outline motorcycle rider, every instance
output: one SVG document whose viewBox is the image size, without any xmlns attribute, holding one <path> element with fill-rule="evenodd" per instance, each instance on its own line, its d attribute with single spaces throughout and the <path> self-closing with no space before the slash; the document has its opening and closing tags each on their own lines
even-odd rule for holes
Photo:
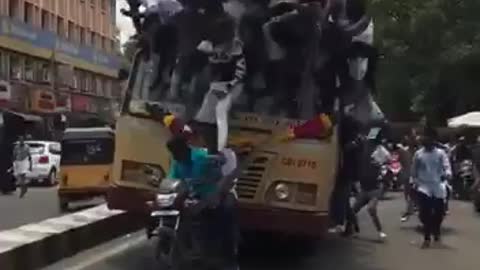
<svg viewBox="0 0 480 270">
<path fill-rule="evenodd" d="M 460 166 L 463 161 L 469 160 L 473 160 L 473 154 L 466 136 L 461 136 L 458 138 L 458 142 L 452 150 L 451 155 L 451 162 L 453 166 L 453 172 L 454 176 L 453 181 L 453 189 L 456 195 L 460 195 L 463 191 L 463 183 L 461 183 L 460 170 Z"/>
<path fill-rule="evenodd" d="M 235 216 L 236 200 L 234 195 L 229 189 L 225 192 L 223 187 L 232 186 L 223 180 L 231 176 L 236 165 L 231 152 L 226 151 L 219 155 L 213 156 L 209 154 L 207 149 L 190 146 L 184 136 L 175 136 L 166 144 L 173 158 L 168 178 L 183 180 L 188 189 L 188 196 L 197 200 L 201 203 L 206 201 L 206 205 L 192 215 L 199 225 L 192 228 L 192 233 L 206 268 L 222 266 L 231 269 L 236 269 L 237 245 L 236 220 Z M 223 175 L 221 170 L 228 175 Z"/>
</svg>

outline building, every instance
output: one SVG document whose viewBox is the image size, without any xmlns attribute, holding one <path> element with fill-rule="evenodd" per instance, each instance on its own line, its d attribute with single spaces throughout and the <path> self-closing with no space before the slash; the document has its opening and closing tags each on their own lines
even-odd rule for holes
<svg viewBox="0 0 480 270">
<path fill-rule="evenodd" d="M 68 112 L 97 114 L 103 117 L 111 117 L 113 108 L 117 108 L 121 92 L 117 78 L 120 66 L 119 43 L 117 39 L 118 31 L 116 27 L 116 0 L 0 0 L 0 107 L 21 112 L 37 114 L 47 118 Z"/>
</svg>

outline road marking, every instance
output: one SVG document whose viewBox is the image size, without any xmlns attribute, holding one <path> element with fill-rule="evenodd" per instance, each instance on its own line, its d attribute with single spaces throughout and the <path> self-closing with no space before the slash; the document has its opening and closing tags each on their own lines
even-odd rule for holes
<svg viewBox="0 0 480 270">
<path fill-rule="evenodd" d="M 146 239 L 144 234 L 133 235 L 135 236 L 128 235 L 120 239 L 128 238 L 128 240 L 111 248 L 109 246 L 108 250 L 99 253 L 97 252 L 93 252 L 94 254 L 86 259 L 84 259 L 81 253 L 76 256 L 82 256 L 82 262 L 77 263 L 73 266 L 67 267 L 63 264 L 62 269 L 67 270 L 83 270 L 109 258 L 121 253 L 127 250 L 135 247 L 143 243 Z M 90 251 L 97 251 L 95 249 Z M 100 249 L 102 247 L 97 247 Z M 104 244 L 108 245 L 109 243 Z"/>
</svg>

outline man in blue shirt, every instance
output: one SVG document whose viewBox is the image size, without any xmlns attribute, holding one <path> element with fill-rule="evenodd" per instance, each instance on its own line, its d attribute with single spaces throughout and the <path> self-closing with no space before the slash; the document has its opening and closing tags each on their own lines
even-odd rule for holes
<svg viewBox="0 0 480 270">
<path fill-rule="evenodd" d="M 215 164 L 216 160 L 210 157 L 206 149 L 191 147 L 187 142 L 185 138 L 181 136 L 176 136 L 167 143 L 167 147 L 171 153 L 173 157 L 168 177 L 172 179 L 178 179 L 185 182 L 192 196 L 199 199 L 204 199 L 215 192 L 217 188 L 216 182 L 221 178 L 221 174 L 220 167 Z"/>
<path fill-rule="evenodd" d="M 189 189 L 190 195 L 202 201 L 207 200 L 209 206 L 202 209 L 195 217 L 197 221 L 197 225 L 192 228 L 193 237 L 198 245 L 201 252 L 202 261 L 208 264 L 221 264 L 225 266 L 221 269 L 237 269 L 237 228 L 235 211 L 236 205 L 236 199 L 230 191 L 226 196 L 221 196 L 219 186 L 222 177 L 228 177 L 235 173 L 236 164 L 231 165 L 225 172 L 227 175 L 222 175 L 222 169 L 226 169 L 223 163 L 228 162 L 228 157 L 221 155 L 216 156 L 208 155 L 208 150 L 189 146 L 185 138 L 181 136 L 176 136 L 167 143 L 167 147 L 173 156 L 173 159 L 169 173 L 169 178 L 178 179 L 185 182 Z"/>
<path fill-rule="evenodd" d="M 411 176 L 418 193 L 418 201 L 420 208 L 420 219 L 424 226 L 424 242 L 421 248 L 429 248 L 431 241 L 432 234 L 436 243 L 440 241 L 441 225 L 445 212 L 445 202 L 447 194 L 446 180 L 452 176 L 450 163 L 447 155 L 445 151 L 437 147 L 435 143 L 436 131 L 432 128 L 426 128 L 423 140 L 423 147 L 416 152 L 413 159 Z"/>
</svg>

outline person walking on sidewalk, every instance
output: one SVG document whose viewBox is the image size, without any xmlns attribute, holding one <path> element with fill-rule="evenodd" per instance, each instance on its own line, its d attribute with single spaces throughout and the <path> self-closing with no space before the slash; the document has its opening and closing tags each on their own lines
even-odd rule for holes
<svg viewBox="0 0 480 270">
<path fill-rule="evenodd" d="M 416 152 L 413 159 L 412 168 L 412 179 L 417 191 L 420 219 L 423 224 L 423 230 L 424 238 L 422 248 L 426 248 L 430 247 L 432 235 L 436 243 L 441 242 L 441 224 L 444 218 L 445 212 L 445 202 L 447 195 L 446 185 L 444 183 L 452 176 L 451 165 L 449 159 L 445 151 L 439 148 L 435 145 L 436 131 L 432 128 L 427 127 L 424 134 L 423 143 L 423 147 Z"/>
<path fill-rule="evenodd" d="M 28 145 L 25 144 L 24 136 L 19 136 L 18 142 L 15 146 L 13 152 L 13 172 L 15 177 L 17 181 L 17 184 L 20 188 L 20 198 L 23 198 L 27 192 L 28 188 L 28 185 L 26 177 L 27 172 L 32 170 L 32 159 Z"/>
</svg>

